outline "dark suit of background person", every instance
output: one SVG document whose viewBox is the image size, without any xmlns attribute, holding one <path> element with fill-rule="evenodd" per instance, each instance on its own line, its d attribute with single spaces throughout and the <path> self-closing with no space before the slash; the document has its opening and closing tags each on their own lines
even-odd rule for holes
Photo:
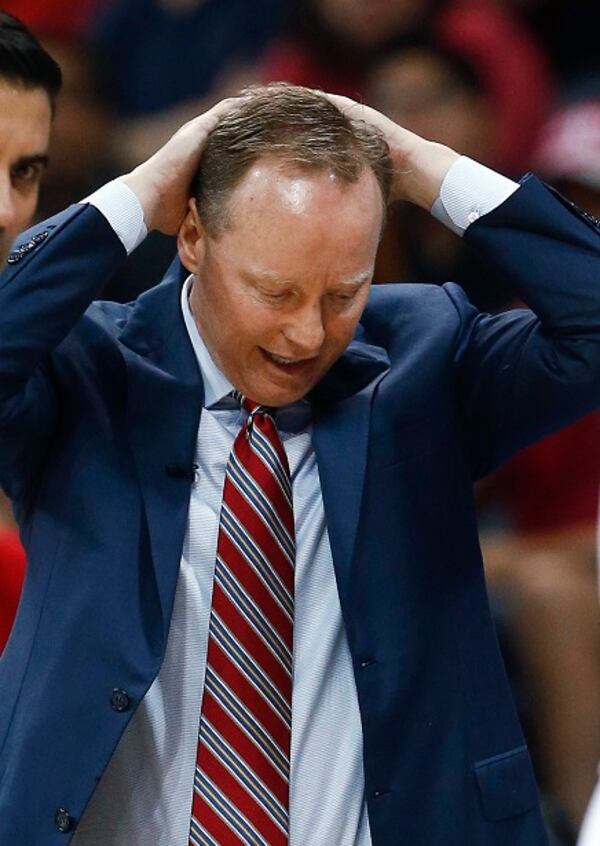
<svg viewBox="0 0 600 846">
<path fill-rule="evenodd" d="M 396 285 L 374 287 L 354 341 L 313 393 L 314 443 L 346 633 L 353 662 L 364 737 L 365 788 L 373 846 L 541 846 L 545 841 L 530 762 L 508 688 L 487 607 L 471 483 L 521 447 L 600 404 L 600 228 L 530 176 L 505 203 L 470 226 L 465 237 L 482 252 L 483 265 L 499 265 L 540 318 L 524 310 L 493 317 L 478 314 L 457 286 Z M 163 283 L 129 305 L 90 302 L 126 258 L 123 246 L 100 212 L 88 205 L 77 205 L 25 233 L 0 284 L 0 478 L 16 504 L 30 565 L 14 631 L 0 664 L 0 843 L 42 846 L 70 841 L 54 826 L 57 807 L 79 819 L 127 723 L 159 669 L 168 631 L 190 496 L 190 469 L 202 402 L 202 386 L 180 311 L 181 265 L 176 261 Z M 113 687 L 127 691 L 125 709 L 110 707 Z"/>
<path fill-rule="evenodd" d="M 41 178 L 47 166 L 50 137 L 56 99 L 62 83 L 60 68 L 32 34 L 19 20 L 0 9 L 0 268 L 3 268 L 12 243 L 18 234 L 31 224 L 36 209 Z M 9 635 L 19 598 L 25 567 L 25 557 L 13 523 L 9 505 L 0 491 L 0 654 Z"/>
</svg>

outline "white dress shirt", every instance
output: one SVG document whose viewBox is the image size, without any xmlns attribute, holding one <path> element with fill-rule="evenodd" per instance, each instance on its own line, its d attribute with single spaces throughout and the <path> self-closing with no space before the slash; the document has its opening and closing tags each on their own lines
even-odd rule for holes
<svg viewBox="0 0 600 846">
<path fill-rule="evenodd" d="M 577 846 L 598 846 L 600 843 L 600 781 L 596 787 L 588 807 L 579 835 Z"/>
<path fill-rule="evenodd" d="M 196 355 L 205 394 L 196 447 L 197 480 L 192 485 L 186 534 L 166 652 L 160 672 L 132 718 L 78 826 L 72 844 L 80 846 L 188 846 L 192 790 L 207 647 L 210 606 L 219 516 L 226 465 L 234 439 L 244 420 L 243 412 L 227 397 L 232 387 L 212 360 L 198 332 L 187 303 L 191 277 L 182 289 L 182 317 Z M 277 411 L 277 424 L 291 469 L 296 540 L 294 640 L 290 790 L 290 846 L 372 846 L 364 790 L 361 724 L 351 659 L 343 624 L 324 512 L 317 465 L 311 439 L 310 404 L 302 401 Z M 431 213 L 461 234 L 474 219 L 502 203 L 519 185 L 463 157 L 450 169 Z M 130 252 L 146 235 L 142 211 L 133 193 L 117 179 L 87 199 L 104 214 Z"/>
<path fill-rule="evenodd" d="M 598 770 L 599 779 L 587 809 L 586 814 L 579 835 L 577 846 L 598 846 L 600 843 L 600 764 Z M 600 510 L 597 527 L 598 539 L 597 548 L 598 552 L 597 559 L 598 565 L 600 568 Z M 600 579 L 598 587 L 600 588 Z"/>
</svg>

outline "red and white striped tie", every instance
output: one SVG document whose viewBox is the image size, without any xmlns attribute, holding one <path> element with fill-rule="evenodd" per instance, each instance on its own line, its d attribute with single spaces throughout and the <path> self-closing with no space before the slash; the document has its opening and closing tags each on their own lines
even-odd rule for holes
<svg viewBox="0 0 600 846">
<path fill-rule="evenodd" d="M 289 466 L 270 409 L 233 393 L 250 415 L 235 440 L 227 467 L 220 519 L 210 621 L 205 684 L 201 711 L 189 846 L 287 846 L 289 826 L 289 776 L 290 760 L 295 539 Z"/>
</svg>

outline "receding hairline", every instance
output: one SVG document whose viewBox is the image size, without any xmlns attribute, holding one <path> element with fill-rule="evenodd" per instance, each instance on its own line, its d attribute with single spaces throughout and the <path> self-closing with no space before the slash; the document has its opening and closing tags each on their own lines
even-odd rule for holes
<svg viewBox="0 0 600 846">
<path fill-rule="evenodd" d="M 237 182 L 236 188 L 243 182 L 251 171 L 264 166 L 274 165 L 276 169 L 286 176 L 297 176 L 328 175 L 341 186 L 349 186 L 358 183 L 365 172 L 371 173 L 375 182 L 379 186 L 377 178 L 368 161 L 363 162 L 355 177 L 347 177 L 335 172 L 334 168 L 327 162 L 316 162 L 308 161 L 283 153 L 259 153 L 253 160 L 249 161 L 247 166 Z"/>
<path fill-rule="evenodd" d="M 307 162 L 295 159 L 291 156 L 272 154 L 259 155 L 250 162 L 228 194 L 224 204 L 221 224 L 216 232 L 212 236 L 216 241 L 222 233 L 231 227 L 232 221 L 231 216 L 235 206 L 235 199 L 238 192 L 252 173 L 256 173 L 265 167 L 270 170 L 274 169 L 276 174 L 268 173 L 269 180 L 279 172 L 282 176 L 290 178 L 306 178 L 328 176 L 335 185 L 343 192 L 358 184 L 365 175 L 370 175 L 381 201 L 381 210 L 382 218 L 381 223 L 382 231 L 386 221 L 387 207 L 386 200 L 375 173 L 366 160 L 354 179 L 344 178 L 325 163 Z M 202 219 L 202 208 L 197 208 L 201 219 Z"/>
<path fill-rule="evenodd" d="M 206 230 L 211 236 L 226 225 L 225 217 L 230 198 L 249 170 L 264 159 L 276 160 L 284 172 L 316 173 L 333 172 L 339 185 L 357 183 L 365 170 L 371 170 L 379 186 L 385 216 L 392 170 L 387 142 L 379 130 L 362 121 L 351 118 L 321 92 L 285 83 L 274 83 L 245 90 L 232 110 L 226 113 L 208 136 L 201 161 L 191 187 L 191 193 L 198 200 Z"/>
</svg>

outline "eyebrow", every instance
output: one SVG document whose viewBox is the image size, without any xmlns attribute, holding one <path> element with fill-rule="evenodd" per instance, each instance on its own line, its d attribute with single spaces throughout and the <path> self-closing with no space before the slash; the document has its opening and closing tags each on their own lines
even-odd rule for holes
<svg viewBox="0 0 600 846">
<path fill-rule="evenodd" d="M 266 270 L 252 270 L 243 274 L 250 281 L 265 282 L 275 284 L 286 284 L 287 280 L 284 279 L 276 273 Z"/>
<path fill-rule="evenodd" d="M 364 284 L 371 281 L 372 277 L 372 272 L 366 272 L 354 278 L 340 281 L 340 285 L 344 287 L 355 288 L 359 288 Z"/>
<path fill-rule="evenodd" d="M 289 281 L 275 273 L 267 270 L 261 270 L 243 274 L 249 282 L 263 282 L 274 285 L 278 287 L 283 287 L 289 283 Z M 341 280 L 339 284 L 343 287 L 352 288 L 359 288 L 364 284 L 371 281 L 372 276 L 372 272 L 366 272 L 356 277 L 345 280 Z"/>
<path fill-rule="evenodd" d="M 40 153 L 39 154 L 35 154 L 23 156 L 16 160 L 11 167 L 14 169 L 26 166 L 36 165 L 40 165 L 45 169 L 49 164 L 49 155 Z"/>
</svg>

